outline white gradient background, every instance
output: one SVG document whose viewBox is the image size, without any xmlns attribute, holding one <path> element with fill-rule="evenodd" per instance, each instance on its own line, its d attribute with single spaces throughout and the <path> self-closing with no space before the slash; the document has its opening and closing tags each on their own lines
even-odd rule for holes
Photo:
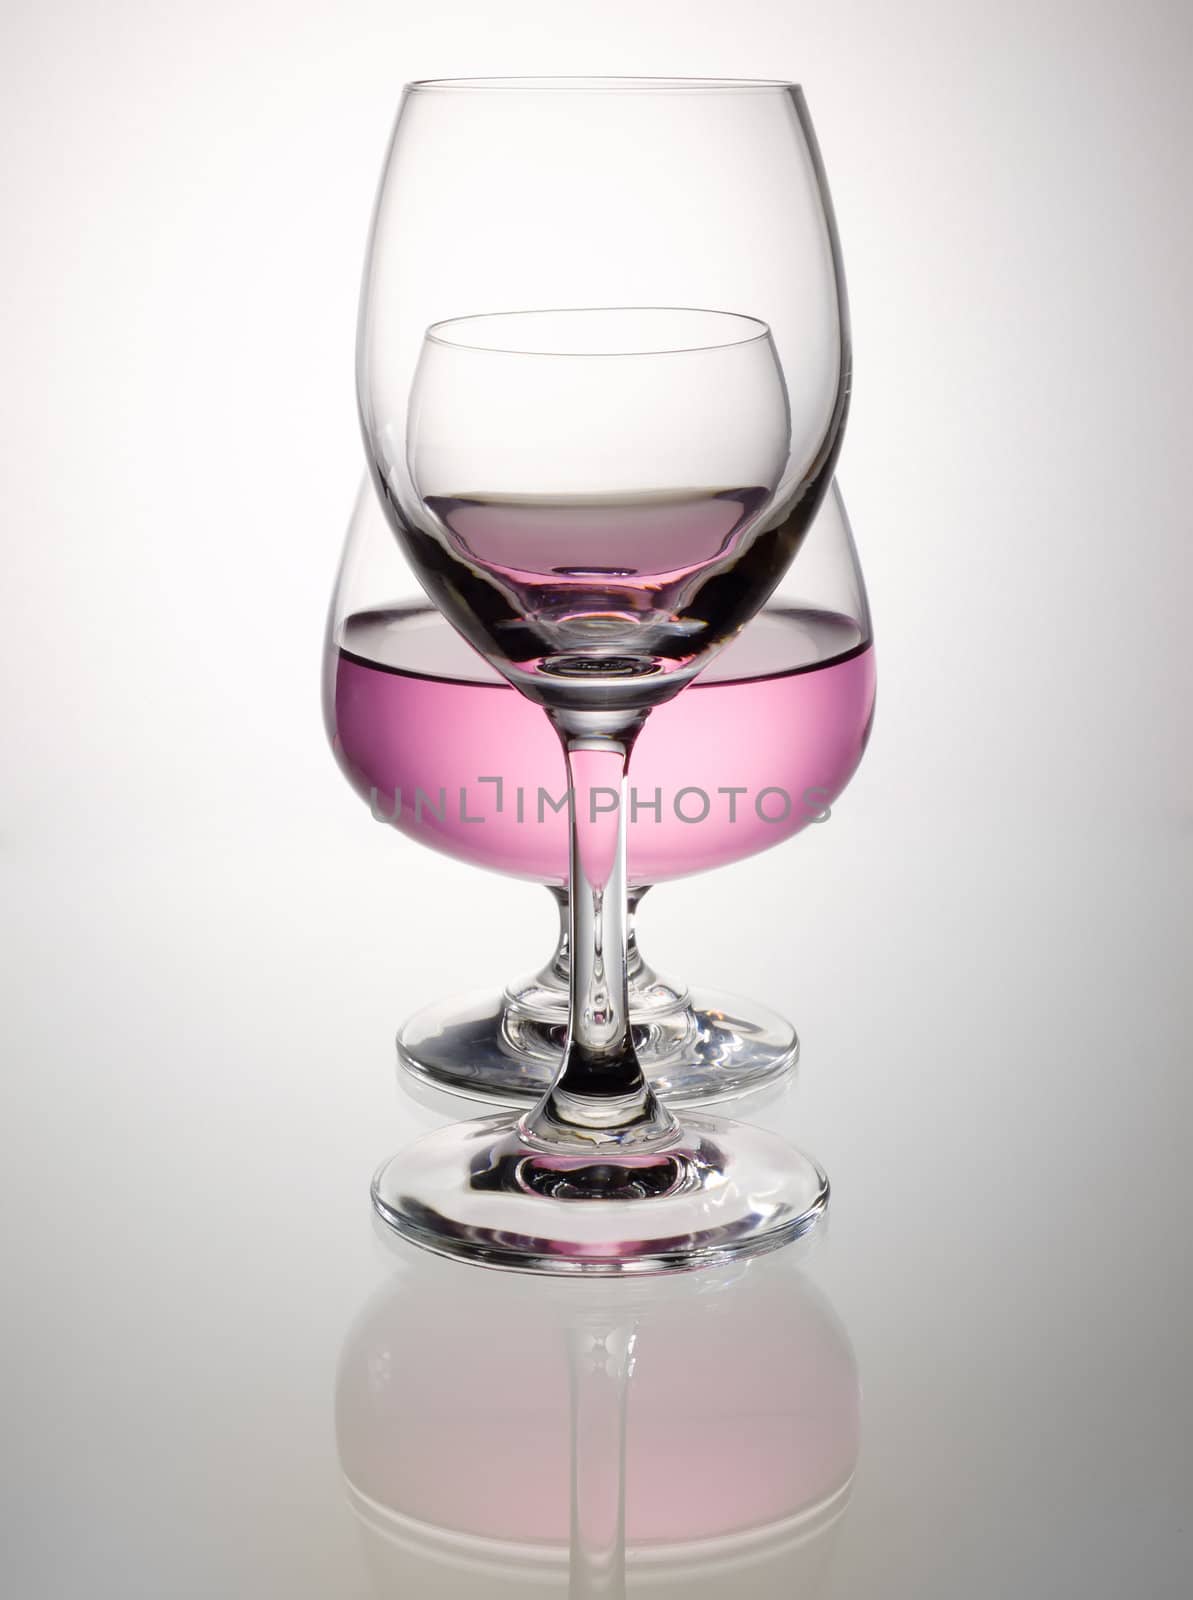
<svg viewBox="0 0 1193 1600">
<path fill-rule="evenodd" d="M 616 0 L 143 4 L 8 0 L 0 16 L 5 624 L 0 869 L 6 913 L 0 1244 L 4 1256 L 0 1580 L 14 1600 L 101 1596 L 364 1596 L 367 1592 L 337 1482 L 329 1412 L 335 1350 L 380 1270 L 367 1221 L 366 1175 L 415 1125 L 394 1091 L 390 1033 L 424 999 L 506 977 L 544 955 L 552 917 L 544 894 L 448 863 L 372 825 L 326 753 L 317 702 L 322 617 L 361 465 L 351 380 L 357 285 L 373 193 L 400 86 L 409 77 L 535 71 L 783 76 L 803 82 L 824 151 L 846 256 L 856 351 L 855 400 L 840 471 L 869 583 L 879 645 L 879 716 L 867 761 L 829 823 L 772 856 L 660 891 L 642 917 L 649 955 L 668 970 L 756 994 L 795 1017 L 806 1045 L 796 1124 L 836 1182 L 833 1236 L 814 1268 L 854 1337 L 866 1390 L 862 1471 L 834 1576 L 837 1596 L 1185 1595 L 1189 1583 L 1191 956 L 1190 560 L 1193 10 L 1176 0 L 1123 4 Z"/>
</svg>

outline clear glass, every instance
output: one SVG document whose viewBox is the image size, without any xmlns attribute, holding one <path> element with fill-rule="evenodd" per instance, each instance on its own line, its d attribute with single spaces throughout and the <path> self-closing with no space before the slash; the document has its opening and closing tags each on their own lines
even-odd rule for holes
<svg viewBox="0 0 1193 1600">
<path fill-rule="evenodd" d="M 523 1117 L 489 1117 L 429 1134 L 377 1173 L 372 1192 L 380 1216 L 415 1243 L 497 1267 L 610 1274 L 690 1267 L 775 1247 L 808 1231 L 827 1204 L 828 1181 L 817 1165 L 765 1131 L 701 1116 L 681 1124 L 646 1082 L 631 1039 L 627 981 L 627 763 L 648 713 L 673 698 L 762 607 L 803 541 L 831 480 L 846 411 L 849 369 L 842 280 L 827 193 L 802 95 L 794 86 L 658 80 L 547 80 L 415 85 L 404 96 L 382 182 L 362 294 L 357 387 L 368 460 L 389 521 L 432 601 L 501 674 L 549 716 L 564 750 L 569 808 L 569 1025 L 555 1083 Z"/>
<path fill-rule="evenodd" d="M 646 1078 L 673 1106 L 722 1100 L 781 1077 L 795 1062 L 799 1045 L 792 1025 L 757 1002 L 666 978 L 644 960 L 634 935 L 634 912 L 650 884 L 727 865 L 773 847 L 825 817 L 856 769 L 869 734 L 875 694 L 874 656 L 864 586 L 839 485 L 833 483 L 793 564 L 762 610 L 683 693 L 654 711 L 637 739 L 629 806 L 627 972 L 632 1038 Z M 500 989 L 435 1001 L 411 1017 L 398 1034 L 399 1061 L 416 1080 L 482 1101 L 512 1103 L 541 1096 L 555 1075 L 566 1033 L 568 988 L 567 818 L 558 801 L 564 787 L 560 742 L 539 711 L 455 632 L 418 586 L 366 477 L 356 498 L 329 616 L 324 675 L 325 722 L 337 762 L 376 820 L 458 859 L 544 884 L 558 903 L 558 944 L 550 962 Z"/>
</svg>

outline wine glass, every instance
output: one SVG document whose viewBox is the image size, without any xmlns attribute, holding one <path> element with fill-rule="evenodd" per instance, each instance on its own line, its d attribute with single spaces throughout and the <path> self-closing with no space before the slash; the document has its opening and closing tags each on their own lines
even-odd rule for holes
<svg viewBox="0 0 1193 1600">
<path fill-rule="evenodd" d="M 828 1180 L 816 1164 L 764 1130 L 702 1116 L 681 1124 L 646 1084 L 631 1038 L 626 977 L 626 773 L 631 750 L 650 710 L 674 697 L 762 606 L 795 554 L 830 483 L 847 407 L 849 363 L 843 288 L 829 203 L 804 98 L 794 85 L 723 80 L 521 79 L 417 83 L 404 94 L 378 198 L 362 295 L 357 388 L 366 453 L 388 519 L 433 603 L 553 723 L 565 755 L 569 804 L 570 971 L 568 1036 L 556 1080 L 531 1112 L 478 1119 L 428 1134 L 377 1172 L 372 1192 L 379 1215 L 401 1234 L 432 1250 L 511 1269 L 612 1274 L 685 1268 L 772 1248 L 808 1231 L 827 1204 Z"/>
<path fill-rule="evenodd" d="M 648 1081 L 673 1106 L 722 1100 L 780 1078 L 798 1057 L 798 1040 L 790 1023 L 753 1000 L 674 982 L 647 965 L 637 945 L 632 918 L 649 885 L 735 862 L 780 843 L 826 815 L 852 775 L 866 745 L 874 704 L 874 662 L 864 585 L 838 483 L 833 483 L 806 536 L 798 558 L 763 608 L 684 693 L 654 710 L 637 739 L 629 804 L 627 970 L 632 1039 Z M 457 634 L 418 587 L 366 478 L 359 489 L 341 560 L 325 641 L 324 704 L 328 737 L 340 767 L 375 819 L 455 858 L 544 884 L 559 906 L 559 942 L 550 963 L 496 992 L 456 995 L 421 1008 L 398 1033 L 399 1062 L 414 1079 L 483 1101 L 513 1103 L 542 1095 L 555 1074 L 566 1032 L 568 987 L 567 818 L 557 800 L 564 787 L 560 742 L 539 711 Z"/>
</svg>

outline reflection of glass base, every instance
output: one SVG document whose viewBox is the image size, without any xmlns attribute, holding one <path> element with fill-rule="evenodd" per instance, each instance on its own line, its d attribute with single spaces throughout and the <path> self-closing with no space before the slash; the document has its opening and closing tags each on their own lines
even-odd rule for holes
<svg viewBox="0 0 1193 1600">
<path fill-rule="evenodd" d="M 483 1103 L 516 1105 L 540 1098 L 555 1077 L 566 1033 L 566 996 L 556 1008 L 544 1003 L 540 991 L 531 1005 L 523 992 L 515 999 L 507 992 L 458 997 L 423 1008 L 403 1026 L 397 1041 L 399 1062 L 414 1078 Z M 799 1041 L 790 1023 L 764 1007 L 726 994 L 699 989 L 683 996 L 681 1004 L 643 1016 L 631 990 L 634 1047 L 651 1087 L 671 1105 L 708 1104 L 749 1092 L 787 1073 L 798 1061 Z"/>
<path fill-rule="evenodd" d="M 483 1594 L 486 1600 L 526 1600 L 527 1595 L 567 1595 L 572 1556 L 566 1538 L 551 1543 L 499 1539 L 417 1520 L 369 1497 L 348 1479 L 346 1495 L 357 1522 L 377 1593 L 385 1595 Z M 832 1495 L 782 1521 L 708 1538 L 626 1546 L 626 1567 L 632 1593 L 648 1591 L 662 1599 L 683 1595 L 684 1600 L 724 1600 L 725 1595 L 815 1595 L 824 1593 L 831 1559 L 850 1500 L 852 1479 Z M 459 1588 L 445 1588 L 445 1573 L 456 1578 Z"/>
<path fill-rule="evenodd" d="M 807 1234 L 827 1207 L 829 1184 L 821 1168 L 775 1135 L 752 1125 L 703 1116 L 690 1118 L 674 1141 L 659 1149 L 632 1155 L 615 1151 L 561 1156 L 521 1140 L 514 1119 L 504 1114 L 456 1124 L 425 1135 L 377 1171 L 371 1190 L 380 1217 L 405 1238 L 437 1253 L 507 1270 L 605 1276 L 693 1269 L 767 1251 Z"/>
</svg>

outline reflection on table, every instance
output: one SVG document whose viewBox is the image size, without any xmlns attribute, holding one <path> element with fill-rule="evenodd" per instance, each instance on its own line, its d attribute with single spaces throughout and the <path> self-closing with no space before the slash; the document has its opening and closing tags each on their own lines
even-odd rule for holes
<svg viewBox="0 0 1193 1600">
<path fill-rule="evenodd" d="M 559 1282 L 469 1268 L 391 1243 L 393 1273 L 362 1309 L 343 1344 L 336 1398 L 340 1459 L 379 1598 L 550 1595 L 616 1600 L 617 1596 L 809 1597 L 821 1594 L 839 1520 L 845 1512 L 860 1441 L 857 1370 L 847 1335 L 822 1293 L 806 1278 L 799 1247 L 722 1269 L 630 1282 Z"/>
</svg>

